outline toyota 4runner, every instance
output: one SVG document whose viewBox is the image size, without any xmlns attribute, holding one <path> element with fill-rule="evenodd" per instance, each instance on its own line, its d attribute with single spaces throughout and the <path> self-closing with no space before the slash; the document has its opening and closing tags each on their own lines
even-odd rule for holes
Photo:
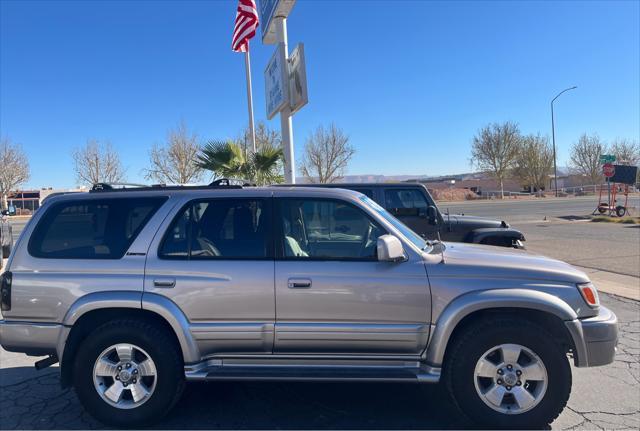
<svg viewBox="0 0 640 431">
<path fill-rule="evenodd" d="M 250 380 L 375 381 L 433 383 L 443 380 L 456 405 L 476 423 L 493 427 L 535 427 L 551 422 L 563 409 L 569 396 L 572 380 L 568 354 L 578 367 L 606 365 L 613 360 L 617 338 L 617 318 L 599 303 L 597 291 L 586 275 L 565 263 L 519 250 L 470 244 L 425 241 L 365 195 L 349 190 L 321 188 L 248 188 L 228 187 L 155 187 L 115 190 L 103 187 L 91 192 L 49 198 L 24 229 L 1 277 L 0 345 L 10 351 L 49 356 L 35 364 L 41 368 L 59 361 L 62 386 L 73 386 L 84 407 L 99 420 L 117 426 L 138 426 L 159 420 L 179 400 L 185 381 Z"/>
</svg>

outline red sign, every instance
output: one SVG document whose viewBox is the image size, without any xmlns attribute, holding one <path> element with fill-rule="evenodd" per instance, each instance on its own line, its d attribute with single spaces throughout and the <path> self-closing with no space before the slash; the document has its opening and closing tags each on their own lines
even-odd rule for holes
<svg viewBox="0 0 640 431">
<path fill-rule="evenodd" d="M 603 165 L 603 172 L 604 176 L 608 178 L 613 177 L 615 173 L 615 169 L 614 165 L 610 163 L 607 163 Z"/>
</svg>

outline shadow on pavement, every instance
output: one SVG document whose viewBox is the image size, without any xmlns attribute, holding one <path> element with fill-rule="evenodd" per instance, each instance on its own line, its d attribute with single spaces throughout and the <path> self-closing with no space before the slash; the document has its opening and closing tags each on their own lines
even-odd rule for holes
<svg viewBox="0 0 640 431">
<path fill-rule="evenodd" d="M 184 396 L 173 412 L 156 428 L 245 429 L 415 429 L 469 428 L 470 424 L 463 419 L 447 398 L 442 386 L 409 384 L 379 383 L 276 383 L 221 382 L 217 383 L 193 383 L 187 386 Z"/>
<path fill-rule="evenodd" d="M 467 429 L 473 427 L 457 411 L 449 401 L 442 386 L 434 385 L 383 383 L 302 383 L 270 382 L 210 382 L 212 383 L 189 383 L 181 400 L 169 414 L 149 429 L 407 429 Z M 100 429 L 105 427 L 87 415 L 72 389 L 60 390 L 58 370 L 48 370 L 34 375 L 30 367 L 0 368 L 0 429 Z"/>
</svg>

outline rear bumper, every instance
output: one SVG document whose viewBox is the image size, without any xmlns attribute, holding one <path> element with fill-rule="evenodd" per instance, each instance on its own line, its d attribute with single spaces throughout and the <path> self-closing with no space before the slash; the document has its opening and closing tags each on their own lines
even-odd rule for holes
<svg viewBox="0 0 640 431">
<path fill-rule="evenodd" d="M 59 324 L 0 320 L 0 345 L 7 351 L 23 353 L 36 356 L 55 354 L 59 339 L 63 330 L 63 326 Z"/>
<path fill-rule="evenodd" d="M 577 319 L 566 323 L 568 328 L 574 338 L 575 352 L 574 360 L 577 367 L 589 367 L 605 365 L 613 362 L 614 360 L 618 338 L 618 321 L 616 316 L 611 310 L 601 306 L 598 315 L 590 318 L 582 319 Z"/>
</svg>

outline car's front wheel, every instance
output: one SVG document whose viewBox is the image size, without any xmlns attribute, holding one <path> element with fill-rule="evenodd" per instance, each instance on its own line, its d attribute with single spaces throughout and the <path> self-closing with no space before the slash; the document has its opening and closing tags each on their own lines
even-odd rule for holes
<svg viewBox="0 0 640 431">
<path fill-rule="evenodd" d="M 565 407 L 571 390 L 571 370 L 563 349 L 543 327 L 520 319 L 507 317 L 490 319 L 480 324 L 471 326 L 454 340 L 445 365 L 445 381 L 455 403 L 472 421 L 484 426 L 506 428 L 539 427 L 551 423 Z"/>
<path fill-rule="evenodd" d="M 74 378 L 74 385 L 77 395 L 87 411 L 103 423 L 120 427 L 139 426 L 149 424 L 163 417 L 172 407 L 179 398 L 184 384 L 183 368 L 179 353 L 174 341 L 166 331 L 152 324 L 143 321 L 122 319 L 104 324 L 88 335 L 79 348 L 75 361 Z"/>
</svg>

